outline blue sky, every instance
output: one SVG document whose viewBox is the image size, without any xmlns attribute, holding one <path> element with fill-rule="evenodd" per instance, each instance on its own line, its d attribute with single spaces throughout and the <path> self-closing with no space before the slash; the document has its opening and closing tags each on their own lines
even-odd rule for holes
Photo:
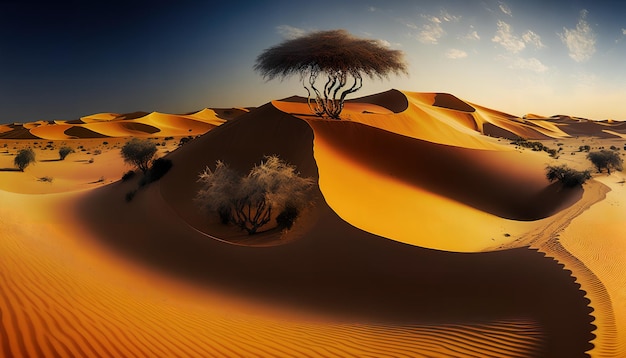
<svg viewBox="0 0 626 358">
<path fill-rule="evenodd" d="M 252 4 L 248 2 L 180 1 L 169 5 L 164 2 L 67 2 L 42 4 L 20 1 L 0 3 L 0 123 L 73 118 L 99 112 L 160 111 L 174 113 L 188 112 L 207 107 L 258 106 L 274 99 L 306 94 L 296 79 L 265 82 L 253 69 L 255 58 L 264 49 L 309 31 L 344 28 L 356 36 L 379 39 L 387 46 L 404 51 L 409 65 L 409 75 L 385 80 L 366 80 L 363 89 L 352 96 L 367 95 L 392 88 L 422 92 L 448 92 L 466 100 L 517 115 L 532 113 L 545 115 L 568 114 L 596 119 L 626 119 L 626 5 L 618 1 L 500 1 L 496 0 L 388 1 L 321 1 L 312 2 L 276 1 Z"/>
</svg>

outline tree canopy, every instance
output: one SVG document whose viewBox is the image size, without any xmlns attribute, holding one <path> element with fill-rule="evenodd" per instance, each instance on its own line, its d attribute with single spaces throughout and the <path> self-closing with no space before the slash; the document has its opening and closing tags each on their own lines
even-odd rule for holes
<svg viewBox="0 0 626 358">
<path fill-rule="evenodd" d="M 122 157 L 126 163 L 133 165 L 139 169 L 144 173 L 146 173 L 150 167 L 150 165 L 157 151 L 157 145 L 148 140 L 141 140 L 137 138 L 133 138 L 124 144 L 121 150 Z"/>
<path fill-rule="evenodd" d="M 278 45 L 265 50 L 257 57 L 254 69 L 260 73 L 265 79 L 270 80 L 277 78 L 283 79 L 295 75 L 299 75 L 308 94 L 308 103 L 311 110 L 320 117 L 325 114 L 332 118 L 338 119 L 343 107 L 346 96 L 359 90 L 362 86 L 362 77 L 385 79 L 392 73 L 400 74 L 408 72 L 402 51 L 390 49 L 379 40 L 358 38 L 353 36 L 345 30 L 335 30 L 313 32 L 301 37 L 285 41 Z M 320 75 L 324 75 L 326 79 L 323 89 L 319 89 L 314 85 Z M 313 102 L 311 98 L 313 93 L 315 97 Z"/>
<path fill-rule="evenodd" d="M 620 156 L 618 152 L 613 151 L 609 150 L 603 150 L 596 152 L 590 152 L 587 157 L 597 169 L 600 174 L 604 168 L 606 169 L 608 174 L 611 175 L 611 169 L 614 169 L 620 172 L 623 168 L 623 160 Z"/>
</svg>

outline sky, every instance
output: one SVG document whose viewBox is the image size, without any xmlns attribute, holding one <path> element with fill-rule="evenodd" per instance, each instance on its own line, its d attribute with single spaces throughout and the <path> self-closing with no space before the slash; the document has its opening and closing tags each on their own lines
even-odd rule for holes
<svg viewBox="0 0 626 358">
<path fill-rule="evenodd" d="M 448 92 L 467 101 L 520 116 L 529 113 L 544 115 L 566 114 L 594 119 L 626 119 L 626 1 L 445 0 L 295 1 L 152 1 L 81 1 L 39 2 L 2 0 L 0 4 L 0 123 L 61 119 L 69 120 L 100 112 L 126 113 L 135 111 L 185 113 L 208 107 L 219 108 L 259 106 L 273 100 L 306 93 L 297 79 L 265 81 L 253 68 L 257 56 L 265 49 L 311 31 L 345 29 L 355 36 L 380 40 L 383 45 L 405 52 L 410 74 L 383 79 L 365 79 L 363 88 L 350 98 L 358 97 L 391 89 L 419 92 Z"/>
</svg>

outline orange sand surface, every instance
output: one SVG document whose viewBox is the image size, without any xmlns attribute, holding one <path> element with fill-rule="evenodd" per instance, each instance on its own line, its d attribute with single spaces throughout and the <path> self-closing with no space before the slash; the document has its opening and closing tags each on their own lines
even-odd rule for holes
<svg viewBox="0 0 626 358">
<path fill-rule="evenodd" d="M 467 102 L 449 94 L 390 91 L 347 102 L 340 121 L 310 116 L 305 98 L 292 97 L 252 109 L 209 109 L 182 115 L 138 112 L 127 114 L 99 113 L 76 120 L 6 125 L 0 128 L 0 346 L 3 356 L 262 356 L 621 357 L 626 354 L 626 277 L 620 261 L 626 253 L 623 174 L 598 174 L 581 189 L 565 189 L 544 179 L 545 165 L 565 164 L 582 170 L 590 166 L 579 146 L 623 148 L 626 128 L 621 122 L 596 122 L 574 117 L 527 115 L 523 119 Z M 304 211 L 292 229 L 249 236 L 211 219 L 194 204 L 198 173 L 221 159 L 241 173 L 272 153 L 296 166 L 301 175 L 315 179 L 314 205 Z M 123 163 L 119 149 L 130 136 L 149 138 L 160 145 L 158 155 L 171 159 L 173 167 L 161 180 L 138 189 L 139 176 L 123 182 L 118 179 L 131 167 Z M 509 144 L 518 137 L 537 140 L 552 148 L 561 148 L 557 158 Z M 38 161 L 23 172 L 13 170 L 13 157 L 21 148 L 33 148 Z M 77 151 L 58 161 L 58 148 L 68 145 Z M 202 135 L 179 148 L 180 138 Z M 130 203 L 124 199 L 130 190 L 138 190 Z"/>
</svg>

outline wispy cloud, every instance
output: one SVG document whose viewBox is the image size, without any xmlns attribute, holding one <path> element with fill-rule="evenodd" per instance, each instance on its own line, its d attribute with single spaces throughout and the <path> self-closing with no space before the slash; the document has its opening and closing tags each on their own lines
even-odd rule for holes
<svg viewBox="0 0 626 358">
<path fill-rule="evenodd" d="M 499 9 L 505 14 L 511 17 L 512 17 L 512 12 L 509 6 L 503 2 L 499 2 Z"/>
<path fill-rule="evenodd" d="M 623 35 L 626 35 L 626 29 L 622 28 L 621 30 Z"/>
<path fill-rule="evenodd" d="M 441 25 L 441 20 L 437 17 L 431 16 L 427 18 L 429 23 L 423 24 L 421 28 L 417 35 L 417 39 L 421 42 L 427 44 L 437 44 L 439 40 L 445 33 Z"/>
<path fill-rule="evenodd" d="M 542 73 L 547 71 L 548 67 L 544 65 L 541 61 L 535 58 L 527 58 L 529 59 L 521 58 L 514 58 L 511 62 L 509 67 L 514 69 L 529 70 L 538 73 Z"/>
<path fill-rule="evenodd" d="M 480 37 L 476 30 L 473 30 L 466 34 L 463 38 L 469 40 L 473 40 L 475 41 L 480 40 Z"/>
<path fill-rule="evenodd" d="M 282 36 L 286 39 L 290 39 L 289 40 L 304 36 L 308 31 L 303 29 L 294 27 L 289 25 L 281 25 L 276 27 L 276 31 Z"/>
<path fill-rule="evenodd" d="M 503 21 L 498 21 L 497 25 L 498 29 L 492 40 L 492 41 L 501 45 L 508 51 L 512 53 L 517 53 L 525 49 L 527 45 L 531 45 L 538 49 L 545 47 L 539 35 L 530 30 L 527 31 L 520 37 L 514 34 L 512 27 L 507 23 Z"/>
<path fill-rule="evenodd" d="M 440 39 L 446 34 L 442 24 L 449 22 L 458 22 L 461 18 L 460 16 L 456 16 L 451 14 L 445 10 L 442 10 L 438 16 L 430 15 L 421 15 L 422 18 L 426 20 L 426 22 L 420 26 L 412 23 L 405 23 L 406 26 L 414 30 L 418 30 L 416 37 L 419 41 L 425 44 L 438 44 Z"/>
<path fill-rule="evenodd" d="M 513 53 L 517 53 L 525 48 L 525 42 L 513 33 L 512 27 L 504 21 L 499 20 L 497 24 L 498 29 L 495 35 L 492 39 L 492 41 L 499 44 L 504 47 L 508 51 Z"/>
<path fill-rule="evenodd" d="M 469 55 L 466 52 L 458 49 L 449 49 L 445 54 L 447 58 L 452 59 L 460 59 L 465 58 Z"/>
<path fill-rule="evenodd" d="M 577 62 L 584 62 L 588 60 L 592 57 L 596 50 L 595 46 L 596 42 L 596 36 L 593 30 L 585 19 L 588 13 L 587 9 L 580 12 L 580 17 L 575 29 L 563 28 L 564 32 L 558 34 L 561 40 L 568 48 L 570 58 Z"/>
<path fill-rule="evenodd" d="M 527 32 L 522 35 L 522 39 L 525 43 L 533 45 L 538 49 L 545 47 L 541 40 L 541 37 L 537 34 L 530 30 L 527 31 Z"/>
</svg>

